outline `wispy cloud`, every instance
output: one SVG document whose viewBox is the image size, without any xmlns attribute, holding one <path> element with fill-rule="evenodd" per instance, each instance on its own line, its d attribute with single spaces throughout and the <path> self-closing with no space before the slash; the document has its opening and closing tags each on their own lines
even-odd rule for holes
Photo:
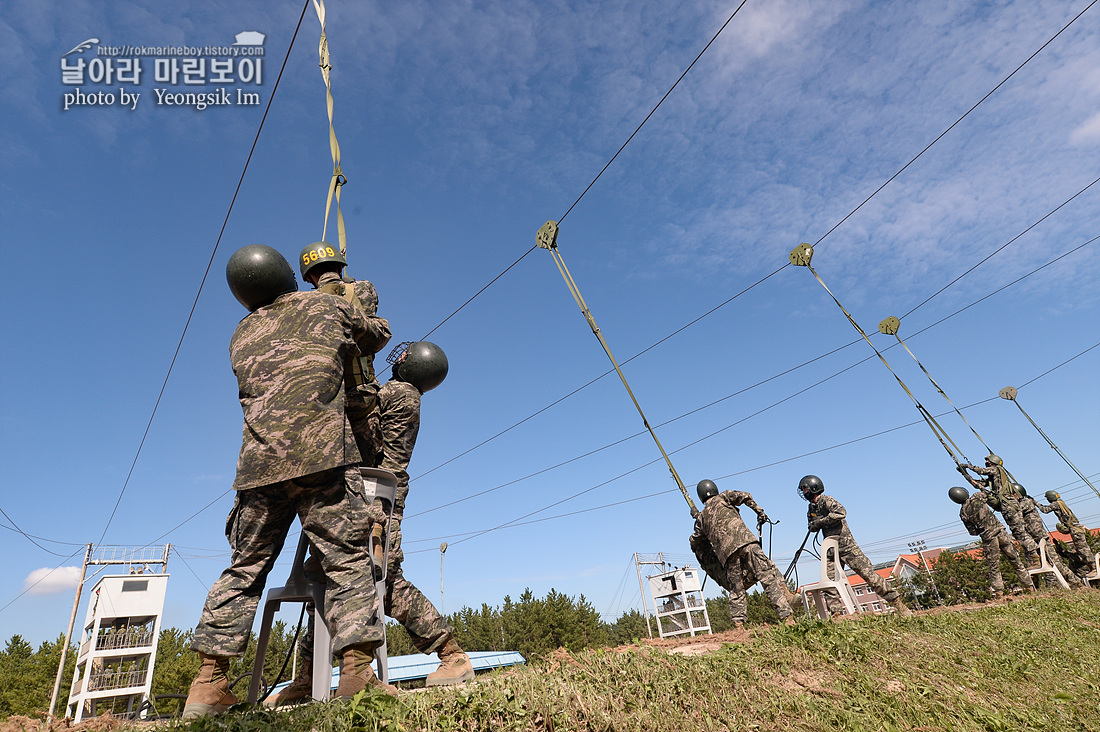
<svg viewBox="0 0 1100 732">
<path fill-rule="evenodd" d="M 78 586 L 80 578 L 80 569 L 74 566 L 66 566 L 58 568 L 41 568 L 33 571 L 24 579 L 24 588 L 32 595 L 47 595 L 74 590 Z"/>
</svg>

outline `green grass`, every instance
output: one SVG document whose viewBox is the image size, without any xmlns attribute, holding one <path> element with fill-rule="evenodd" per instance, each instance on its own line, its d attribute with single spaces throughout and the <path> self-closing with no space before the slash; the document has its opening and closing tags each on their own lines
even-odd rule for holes
<svg viewBox="0 0 1100 732">
<path fill-rule="evenodd" d="M 1100 731 L 1100 591 L 1088 590 L 1030 598 L 971 611 L 924 614 L 908 619 L 885 617 L 838 623 L 804 622 L 796 626 L 763 629 L 749 643 L 727 645 L 712 654 L 684 657 L 646 646 L 621 652 L 606 649 L 570 654 L 559 652 L 547 661 L 486 676 L 473 686 L 404 694 L 397 700 L 372 694 L 348 703 L 311 705 L 284 713 L 248 712 L 167 727 L 194 731 L 231 730 L 235 732 L 381 730 L 829 730 L 1013 731 Z"/>
</svg>

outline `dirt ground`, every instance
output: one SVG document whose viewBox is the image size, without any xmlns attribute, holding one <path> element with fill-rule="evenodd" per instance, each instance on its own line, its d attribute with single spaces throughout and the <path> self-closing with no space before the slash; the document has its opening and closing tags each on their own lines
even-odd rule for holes
<svg viewBox="0 0 1100 732">
<path fill-rule="evenodd" d="M 122 726 L 125 721 L 128 728 L 152 726 L 153 722 L 138 722 L 128 721 L 115 717 L 109 713 L 75 724 L 69 719 L 59 719 L 48 726 L 44 726 L 44 720 L 17 715 L 0 722 L 0 732 L 112 732 Z"/>
</svg>

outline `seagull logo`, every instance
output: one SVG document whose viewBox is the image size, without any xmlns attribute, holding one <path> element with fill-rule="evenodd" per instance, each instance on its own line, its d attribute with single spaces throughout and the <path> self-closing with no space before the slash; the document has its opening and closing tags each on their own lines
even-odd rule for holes
<svg viewBox="0 0 1100 732">
<path fill-rule="evenodd" d="M 99 39 L 93 37 L 82 42 L 61 57 L 63 58 L 75 52 L 83 53 L 83 51 L 89 49 L 95 44 L 101 43 Z"/>
</svg>

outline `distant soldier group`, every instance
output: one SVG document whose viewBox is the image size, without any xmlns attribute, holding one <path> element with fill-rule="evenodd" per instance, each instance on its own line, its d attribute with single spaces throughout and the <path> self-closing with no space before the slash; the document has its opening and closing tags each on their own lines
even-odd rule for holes
<svg viewBox="0 0 1100 732">
<path fill-rule="evenodd" d="M 400 524 L 409 487 L 407 469 L 420 427 L 420 395 L 442 383 L 449 369 L 444 352 L 432 342 L 404 343 L 391 353 L 392 378 L 380 388 L 374 369 L 374 357 L 392 338 L 388 322 L 377 315 L 378 297 L 372 282 L 342 276 L 346 262 L 342 254 L 325 241 L 305 246 L 300 255 L 301 274 L 317 291 L 299 293 L 292 267 L 275 249 L 261 245 L 246 246 L 231 256 L 226 277 L 234 295 L 249 311 L 231 338 L 230 355 L 245 419 L 235 485 L 237 495 L 225 529 L 232 552 L 231 564 L 210 589 L 193 642 L 202 662 L 185 704 L 185 719 L 221 712 L 237 701 L 228 686 L 229 660 L 243 654 L 262 592 L 295 516 L 312 548 L 306 574 L 325 584 L 325 618 L 342 671 L 336 697 L 350 697 L 369 687 L 396 694 L 375 676 L 370 664 L 383 640 L 383 608 L 373 580 L 387 539 L 391 548 L 386 575 L 385 609 L 406 628 L 419 651 L 439 654 L 440 667 L 428 677 L 428 685 L 459 683 L 473 678 L 473 668 L 443 617 L 401 571 Z M 389 507 L 366 499 L 359 466 L 388 470 L 396 475 L 398 487 L 389 522 Z M 285 703 L 310 697 L 312 644 L 304 639 L 302 672 L 272 702 Z"/>
</svg>

